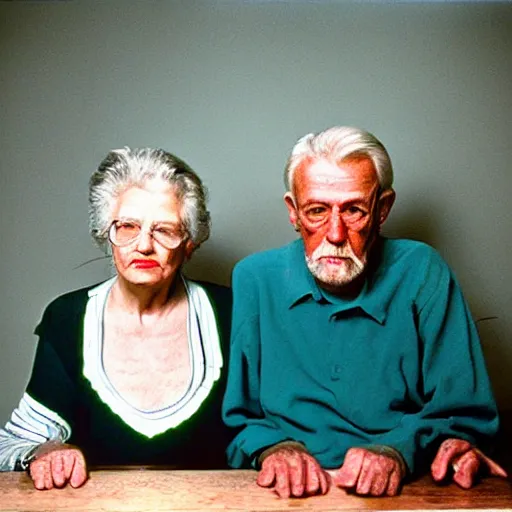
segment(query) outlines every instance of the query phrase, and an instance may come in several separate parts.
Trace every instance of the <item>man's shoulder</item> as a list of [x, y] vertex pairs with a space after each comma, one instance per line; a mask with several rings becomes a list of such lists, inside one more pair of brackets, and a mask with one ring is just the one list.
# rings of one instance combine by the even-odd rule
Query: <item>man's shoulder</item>
[[387, 262], [400, 261], [418, 262], [418, 261], [434, 259], [435, 260], [444, 261], [439, 253], [436, 249], [424, 242], [410, 239], [395, 239], [385, 238], [383, 244], [383, 260]]
[[291, 260], [299, 255], [303, 258], [303, 252], [301, 240], [296, 240], [282, 246], [261, 251], [246, 256], [235, 265], [235, 272], [243, 271], [271, 272], [284, 266], [288, 266]]
[[447, 276], [451, 274], [451, 270], [446, 262], [438, 251], [433, 247], [426, 243], [420, 241], [409, 239], [384, 239], [383, 245], [382, 256], [380, 263], [380, 271], [388, 274], [394, 271], [398, 272], [404, 278], [408, 275], [414, 279], [421, 281], [428, 278], [438, 278], [442, 275]]

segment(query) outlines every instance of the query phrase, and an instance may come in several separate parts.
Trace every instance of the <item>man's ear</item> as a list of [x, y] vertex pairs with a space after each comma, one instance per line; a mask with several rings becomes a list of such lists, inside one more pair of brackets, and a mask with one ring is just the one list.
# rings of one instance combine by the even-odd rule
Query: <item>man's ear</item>
[[380, 196], [378, 201], [379, 221], [380, 226], [385, 222], [389, 214], [394, 203], [396, 196], [396, 192], [392, 189], [388, 189], [383, 191]]
[[290, 223], [297, 229], [298, 221], [298, 214], [293, 196], [292, 196], [291, 192], [286, 192], [283, 199], [288, 210]]

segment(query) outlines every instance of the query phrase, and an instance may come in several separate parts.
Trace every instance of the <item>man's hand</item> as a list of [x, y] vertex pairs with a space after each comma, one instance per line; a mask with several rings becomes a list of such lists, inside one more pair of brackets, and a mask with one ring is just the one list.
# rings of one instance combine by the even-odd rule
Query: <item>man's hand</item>
[[[451, 475], [454, 482], [464, 489], [468, 489], [474, 485], [477, 474], [481, 470], [487, 471], [491, 475], [507, 478], [507, 474], [505, 470], [495, 462], [485, 455], [479, 450], [471, 445], [468, 441], [454, 438], [451, 438], [444, 441], [440, 446], [436, 456], [431, 466], [431, 473], [434, 480], [439, 481], [443, 480], [447, 475]], [[453, 472], [449, 471], [450, 465]]]
[[263, 459], [262, 466], [257, 479], [257, 484], [263, 487], [273, 487], [280, 498], [303, 497], [319, 494], [324, 494], [328, 491], [330, 478], [328, 474], [322, 469], [314, 457], [308, 453], [305, 447], [296, 442], [285, 442], [279, 444], [263, 453], [259, 460]]
[[376, 496], [394, 496], [399, 492], [400, 484], [406, 473], [406, 466], [398, 451], [388, 447], [376, 447], [375, 450], [362, 448], [352, 448], [347, 451], [344, 462], [334, 477], [333, 481], [336, 486], [353, 490], [356, 494]]
[[84, 484], [87, 479], [87, 472], [85, 460], [81, 451], [74, 446], [60, 443], [48, 442], [40, 446], [34, 454], [35, 459], [30, 463], [29, 470], [30, 477], [32, 478], [35, 488], [41, 490], [64, 487], [68, 482], [72, 487], [77, 488]]

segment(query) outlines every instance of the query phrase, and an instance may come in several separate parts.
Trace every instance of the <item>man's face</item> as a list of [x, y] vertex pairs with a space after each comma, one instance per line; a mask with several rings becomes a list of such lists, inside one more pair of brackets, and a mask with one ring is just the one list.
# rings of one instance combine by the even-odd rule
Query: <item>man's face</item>
[[385, 220], [394, 201], [394, 192], [390, 190], [382, 192], [371, 160], [366, 157], [344, 159], [338, 165], [324, 159], [308, 162], [296, 170], [294, 182], [295, 201], [290, 193], [285, 194], [285, 201], [289, 211], [290, 220], [299, 230], [304, 241], [306, 261], [309, 269], [322, 286], [329, 291], [335, 292], [361, 275], [367, 265], [369, 250], [379, 231], [379, 227]]

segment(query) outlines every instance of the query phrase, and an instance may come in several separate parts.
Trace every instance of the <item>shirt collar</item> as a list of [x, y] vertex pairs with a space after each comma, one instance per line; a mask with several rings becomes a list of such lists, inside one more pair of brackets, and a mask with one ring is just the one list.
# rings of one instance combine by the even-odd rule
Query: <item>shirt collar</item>
[[385, 240], [379, 241], [373, 249], [372, 260], [368, 266], [368, 275], [358, 296], [350, 300], [340, 298], [330, 294], [320, 288], [308, 268], [305, 259], [304, 246], [302, 238], [293, 242], [288, 246], [289, 252], [287, 256], [288, 260], [287, 271], [288, 277], [287, 300], [290, 309], [302, 303], [313, 300], [318, 303], [332, 303], [332, 315], [359, 308], [382, 325], [385, 321], [392, 295], [386, 292], [386, 287], [382, 285], [383, 278], [380, 265], [382, 249]]

